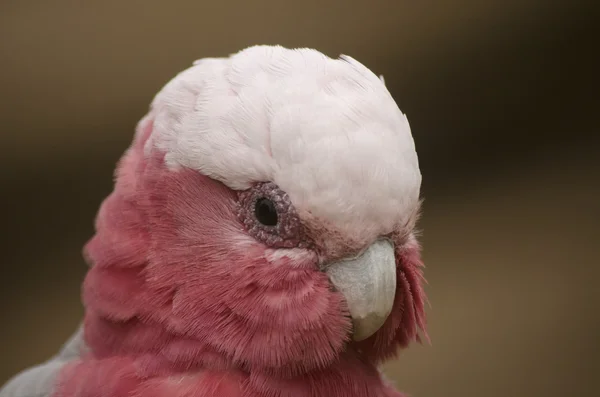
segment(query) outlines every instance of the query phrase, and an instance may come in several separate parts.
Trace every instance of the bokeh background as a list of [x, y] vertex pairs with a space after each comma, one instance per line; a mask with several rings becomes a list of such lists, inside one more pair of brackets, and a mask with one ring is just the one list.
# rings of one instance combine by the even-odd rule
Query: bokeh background
[[411, 123], [423, 172], [424, 215], [420, 224], [430, 299], [429, 320], [432, 345], [412, 346], [387, 368], [398, 387], [415, 397], [600, 396], [599, 230], [600, 163], [598, 65], [595, 60], [600, 47], [598, 8], [593, 2], [537, 0], [299, 1], [108, 0], [79, 2], [62, 0], [0, 1], [0, 183], [1, 189], [0, 384], [18, 371], [51, 356], [75, 328], [82, 315], [78, 289], [86, 269], [80, 253], [82, 245], [93, 234], [93, 218], [102, 199], [111, 191], [113, 166], [130, 141], [135, 127], [158, 88], [197, 58], [228, 55], [252, 44], [280, 44], [290, 47], [314, 47], [334, 57], [342, 53], [353, 56], [386, 79], [387, 85]]

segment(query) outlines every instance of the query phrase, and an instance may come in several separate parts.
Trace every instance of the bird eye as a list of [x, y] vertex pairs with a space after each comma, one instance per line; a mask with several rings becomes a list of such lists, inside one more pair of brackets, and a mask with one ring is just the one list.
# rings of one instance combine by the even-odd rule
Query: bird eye
[[246, 190], [238, 192], [238, 217], [249, 235], [268, 246], [275, 248], [305, 248], [312, 245], [312, 242], [306, 234], [304, 228], [288, 195], [273, 182], [260, 182]]
[[278, 222], [278, 216], [277, 211], [273, 202], [266, 198], [262, 197], [257, 200], [255, 205], [254, 212], [257, 219], [260, 223], [266, 226], [276, 226]]

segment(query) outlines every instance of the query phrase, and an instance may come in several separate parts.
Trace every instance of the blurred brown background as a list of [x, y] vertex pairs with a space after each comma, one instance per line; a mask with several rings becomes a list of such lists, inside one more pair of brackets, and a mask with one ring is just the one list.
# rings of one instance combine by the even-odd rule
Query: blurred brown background
[[600, 179], [598, 66], [594, 59], [600, 49], [597, 7], [577, 1], [526, 0], [334, 1], [133, 1], [3, 0], [0, 4], [0, 170], [3, 266], [1, 271], [0, 384], [19, 370], [49, 357], [72, 332], [80, 319], [79, 286], [86, 269], [79, 250], [93, 232], [92, 222], [99, 203], [111, 191], [113, 166], [131, 139], [134, 127], [160, 86], [199, 57], [228, 55], [254, 43], [314, 47], [332, 56], [349, 54], [386, 78], [387, 85], [410, 120], [424, 175], [424, 215], [421, 224], [431, 307], [429, 315], [432, 346], [414, 346], [388, 367], [399, 388], [416, 397], [451, 396], [599, 396], [600, 322], [598, 280], [600, 276], [598, 238]]

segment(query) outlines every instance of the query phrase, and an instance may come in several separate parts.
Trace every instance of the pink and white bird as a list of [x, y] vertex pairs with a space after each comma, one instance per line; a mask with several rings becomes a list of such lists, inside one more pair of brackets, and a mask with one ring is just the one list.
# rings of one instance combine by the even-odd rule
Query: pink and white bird
[[0, 397], [371, 397], [401, 396], [379, 371], [380, 364], [425, 332], [423, 277], [420, 250], [413, 230], [419, 213], [421, 176], [410, 126], [380, 78], [348, 55], [334, 60], [313, 49], [290, 50], [279, 46], [253, 46], [227, 58], [203, 58], [171, 80], [156, 96], [147, 115], [138, 124], [133, 142], [118, 165], [114, 190], [102, 204], [96, 220], [96, 233], [84, 249], [91, 266], [82, 287], [86, 314], [82, 326], [56, 357], [13, 378], [0, 392]]

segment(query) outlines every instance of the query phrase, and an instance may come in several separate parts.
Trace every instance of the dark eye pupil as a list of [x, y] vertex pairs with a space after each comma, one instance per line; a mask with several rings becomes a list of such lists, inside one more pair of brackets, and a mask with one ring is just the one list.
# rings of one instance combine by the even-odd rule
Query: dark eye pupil
[[258, 221], [264, 225], [269, 226], [273, 226], [277, 225], [278, 217], [276, 209], [273, 202], [266, 198], [261, 198], [257, 200], [255, 207], [255, 215]]

